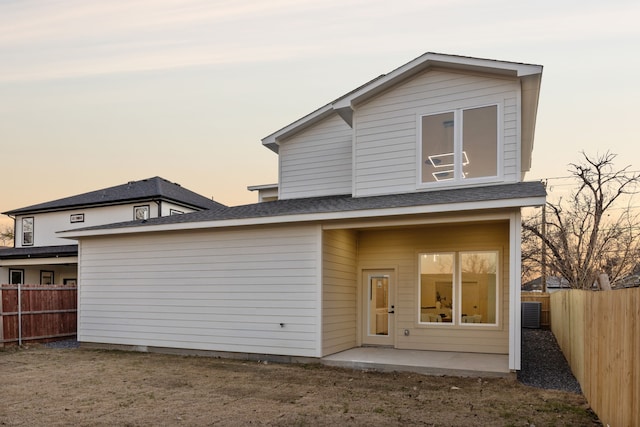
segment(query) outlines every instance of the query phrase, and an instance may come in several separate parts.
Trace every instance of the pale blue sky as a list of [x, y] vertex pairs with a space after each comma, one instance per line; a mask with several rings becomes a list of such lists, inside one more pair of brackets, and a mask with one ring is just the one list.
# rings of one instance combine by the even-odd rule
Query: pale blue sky
[[622, 163], [639, 167], [640, 142], [636, 134], [640, 95], [640, 1], [591, 1], [421, 0], [417, 1], [291, 0], [249, 1], [159, 0], [91, 1], [81, 0], [0, 0], [0, 152], [3, 175], [0, 205], [2, 211], [158, 175], [229, 205], [256, 202], [256, 195], [247, 191], [246, 186], [277, 182], [277, 156], [261, 146], [260, 139], [378, 75], [387, 72], [428, 51], [544, 65], [531, 179], [566, 175], [566, 164], [579, 160], [579, 152], [614, 151]]

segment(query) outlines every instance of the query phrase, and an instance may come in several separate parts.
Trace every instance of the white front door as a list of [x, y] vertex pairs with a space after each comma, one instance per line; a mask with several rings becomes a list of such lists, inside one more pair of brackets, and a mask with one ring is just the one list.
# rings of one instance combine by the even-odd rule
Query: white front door
[[394, 345], [395, 311], [393, 274], [393, 270], [364, 270], [362, 279], [363, 287], [363, 344], [380, 345], [386, 345], [390, 346]]

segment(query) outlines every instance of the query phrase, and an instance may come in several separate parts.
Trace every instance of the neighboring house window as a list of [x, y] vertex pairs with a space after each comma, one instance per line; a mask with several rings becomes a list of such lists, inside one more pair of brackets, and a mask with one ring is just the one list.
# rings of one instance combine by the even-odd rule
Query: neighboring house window
[[425, 253], [419, 254], [419, 322], [431, 324], [453, 324], [465, 326], [492, 325], [497, 325], [498, 321], [499, 271], [499, 251], [470, 251], [468, 252], [442, 253]]
[[422, 154], [421, 159], [421, 183], [427, 183], [450, 181], [456, 182], [465, 179], [472, 179], [494, 177], [498, 175], [498, 105], [490, 105], [481, 107], [457, 110], [422, 116], [420, 121], [421, 133], [420, 150]]
[[23, 246], [30, 246], [34, 244], [34, 217], [27, 217], [22, 219], [22, 226]]
[[52, 271], [47, 271], [41, 270], [40, 273], [40, 284], [45, 285], [53, 285], [54, 283], [54, 272]]
[[134, 209], [134, 220], [145, 220], [149, 218], [149, 205], [143, 205], [141, 206], [135, 206]]
[[84, 222], [84, 214], [71, 214], [70, 217], [70, 222], [73, 223], [80, 223]]
[[9, 284], [17, 285], [18, 284], [24, 284], [24, 270], [20, 269], [10, 269], [9, 272]]

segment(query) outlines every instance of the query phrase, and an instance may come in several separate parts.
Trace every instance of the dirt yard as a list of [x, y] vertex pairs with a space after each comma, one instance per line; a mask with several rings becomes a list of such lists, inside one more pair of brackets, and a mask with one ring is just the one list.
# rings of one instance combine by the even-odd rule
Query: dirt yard
[[567, 426], [599, 425], [582, 395], [526, 387], [512, 379], [489, 379], [423, 376], [418, 374], [365, 372], [309, 365], [287, 365], [196, 357], [79, 349], [51, 349], [33, 345], [26, 349], [0, 350], [0, 425], [47, 426], [58, 425], [125, 426], [172, 425], [272, 425], [321, 426], [326, 425], [383, 426], [402, 425], [451, 426]]

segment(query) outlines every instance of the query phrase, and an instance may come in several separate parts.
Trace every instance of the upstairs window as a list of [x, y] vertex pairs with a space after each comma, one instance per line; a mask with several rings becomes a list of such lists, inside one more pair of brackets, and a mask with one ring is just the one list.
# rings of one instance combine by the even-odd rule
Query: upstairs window
[[26, 217], [22, 219], [22, 246], [32, 246], [34, 243], [34, 217]]
[[459, 182], [465, 179], [477, 179], [494, 177], [498, 176], [498, 105], [492, 105], [475, 108], [462, 109], [434, 114], [421, 117], [421, 183], [450, 182]]

